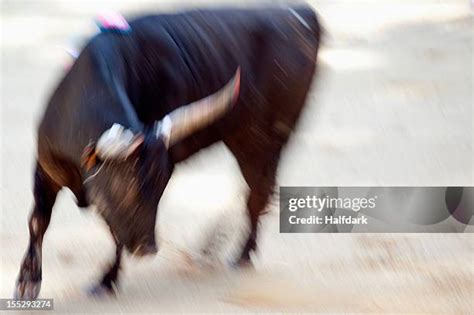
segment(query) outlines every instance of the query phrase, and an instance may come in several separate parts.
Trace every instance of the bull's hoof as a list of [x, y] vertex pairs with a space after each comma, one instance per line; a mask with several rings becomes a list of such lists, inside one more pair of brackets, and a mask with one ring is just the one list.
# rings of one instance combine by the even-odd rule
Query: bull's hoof
[[249, 259], [244, 258], [240, 258], [239, 260], [230, 262], [230, 267], [233, 269], [243, 269], [247, 270], [250, 269], [254, 269], [254, 266], [251, 260]]
[[92, 297], [100, 298], [105, 297], [114, 296], [116, 295], [116, 291], [113, 286], [108, 286], [101, 284], [99, 284], [87, 290], [88, 295]]
[[15, 299], [28, 300], [33, 300], [37, 298], [39, 294], [41, 287], [41, 281], [32, 281], [22, 280], [24, 281], [19, 281], [17, 282], [15, 291], [14, 296]]

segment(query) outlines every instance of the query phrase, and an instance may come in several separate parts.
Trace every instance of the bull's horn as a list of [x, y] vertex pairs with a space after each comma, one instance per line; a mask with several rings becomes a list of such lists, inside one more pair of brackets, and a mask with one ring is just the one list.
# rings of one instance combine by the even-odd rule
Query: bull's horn
[[165, 144], [169, 147], [200, 129], [211, 124], [233, 107], [236, 101], [238, 96], [240, 84], [240, 66], [234, 76], [223, 88], [211, 95], [205, 98], [184, 106], [180, 107], [169, 114], [159, 122], [156, 131], [156, 136], [164, 139]]

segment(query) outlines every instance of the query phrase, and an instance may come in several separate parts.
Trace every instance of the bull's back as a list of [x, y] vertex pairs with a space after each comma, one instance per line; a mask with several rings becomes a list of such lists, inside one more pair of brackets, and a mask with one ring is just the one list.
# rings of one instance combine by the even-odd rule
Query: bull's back
[[[140, 118], [146, 125], [160, 119], [175, 108], [202, 98], [220, 89], [234, 73], [237, 67], [241, 67], [242, 74], [240, 95], [234, 109], [213, 125], [191, 136], [173, 149], [175, 161], [181, 161], [200, 149], [222, 139], [238, 155], [243, 145], [247, 149], [242, 154], [253, 154], [272, 146], [279, 148], [285, 143], [300, 114], [313, 76], [319, 43], [320, 29], [316, 15], [309, 6], [299, 7], [247, 9], [214, 9], [196, 10], [180, 13], [142, 17], [131, 22], [132, 31], [131, 40], [125, 43], [128, 48], [133, 41], [135, 47], [129, 58], [137, 65], [133, 72], [139, 73], [139, 78], [132, 78], [130, 82], [139, 82], [129, 94]], [[255, 139], [251, 144], [247, 139]]]
[[[174, 90], [185, 91], [186, 99], [174, 99], [179, 103], [183, 104], [205, 96], [217, 90], [231, 77], [237, 66], [241, 66], [242, 72], [241, 91], [235, 108], [221, 120], [179, 144], [172, 150], [175, 161], [180, 162], [200, 149], [222, 139], [238, 158], [243, 159], [267, 155], [269, 151], [277, 154], [286, 142], [300, 115], [313, 77], [320, 38], [320, 28], [315, 14], [308, 6], [282, 9], [195, 11], [186, 16], [184, 26], [172, 30], [179, 47], [184, 50], [185, 62], [176, 64], [174, 69], [182, 69], [183, 73], [174, 72], [175, 77], [182, 76], [185, 83]], [[163, 104], [160, 108], [170, 108], [175, 104]], [[156, 116], [166, 115], [158, 109]]]
[[[144, 106], [152, 117], [141, 117], [145, 120], [158, 118], [154, 114], [162, 116], [161, 109], [167, 111], [191, 101], [204, 97], [220, 88], [233, 74], [238, 65], [242, 68], [244, 91], [246, 83], [255, 85], [263, 73], [267, 72], [271, 59], [280, 66], [292, 67], [292, 63], [302, 62], [302, 58], [315, 62], [317, 47], [319, 40], [319, 25], [314, 12], [311, 8], [304, 6], [293, 8], [229, 9], [217, 9], [195, 10], [179, 13], [143, 17], [131, 22], [134, 42], [138, 48], [130, 59], [140, 59], [136, 64], [141, 77], [139, 79], [147, 93], [157, 92], [143, 101], [153, 101]], [[149, 111], [156, 108], [157, 113]], [[291, 75], [290, 70], [285, 75]]]

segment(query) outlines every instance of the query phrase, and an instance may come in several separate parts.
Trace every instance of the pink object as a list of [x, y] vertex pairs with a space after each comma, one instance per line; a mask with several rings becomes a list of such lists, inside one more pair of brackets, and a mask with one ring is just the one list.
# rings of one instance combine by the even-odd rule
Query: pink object
[[108, 12], [110, 13], [103, 13], [98, 15], [97, 18], [97, 23], [99, 27], [99, 28], [107, 30], [121, 30], [126, 31], [130, 30], [130, 26], [126, 20], [121, 14], [113, 12]]

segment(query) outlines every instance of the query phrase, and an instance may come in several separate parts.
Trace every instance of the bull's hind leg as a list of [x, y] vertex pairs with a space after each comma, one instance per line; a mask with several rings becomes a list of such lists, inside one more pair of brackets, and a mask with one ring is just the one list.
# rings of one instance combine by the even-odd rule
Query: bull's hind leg
[[266, 155], [260, 158], [254, 157], [253, 161], [238, 161], [243, 175], [250, 189], [249, 195], [247, 201], [247, 211], [250, 223], [250, 229], [245, 244], [239, 257], [237, 263], [238, 266], [245, 266], [251, 264], [250, 256], [251, 252], [256, 250], [257, 244], [257, 238], [259, 219], [260, 216], [264, 211], [273, 192], [276, 179], [276, 172], [278, 164], [278, 154], [272, 156]]
[[52, 180], [44, 171], [38, 163], [35, 173], [34, 184], [34, 197], [35, 205], [30, 217], [29, 226], [30, 239], [27, 251], [22, 263], [16, 286], [15, 297], [21, 299], [36, 299], [40, 291], [42, 276], [42, 245], [43, 237], [49, 225], [52, 210], [57, 194], [61, 187], [56, 184]]

